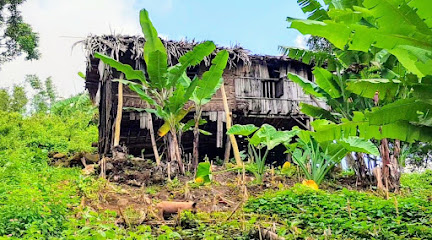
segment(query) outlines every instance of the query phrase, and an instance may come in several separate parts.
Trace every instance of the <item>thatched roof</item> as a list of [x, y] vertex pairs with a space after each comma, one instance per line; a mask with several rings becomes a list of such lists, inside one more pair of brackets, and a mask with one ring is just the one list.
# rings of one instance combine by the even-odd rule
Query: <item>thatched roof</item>
[[[143, 48], [145, 41], [144, 37], [135, 36], [111, 35], [103, 35], [99, 36], [95, 35], [90, 35], [85, 40], [78, 42], [83, 44], [86, 51], [87, 60], [89, 63], [95, 52], [97, 52], [112, 56], [117, 59], [121, 56], [128, 52], [132, 61], [143, 60]], [[181, 40], [182, 41], [162, 40], [167, 50], [168, 56], [168, 64], [172, 65], [176, 63], [178, 58], [179, 58], [187, 52], [193, 49], [194, 46], [200, 43], [193, 40], [189, 41]], [[239, 46], [235, 46], [231, 48], [221, 47], [217, 47], [217, 51], [213, 52], [213, 56], [206, 57], [204, 60], [204, 64], [208, 67], [211, 63], [211, 59], [219, 50], [226, 50], [229, 52], [230, 56], [228, 64], [229, 68], [234, 67], [241, 61], [244, 65], [251, 65], [251, 56], [249, 51]]]

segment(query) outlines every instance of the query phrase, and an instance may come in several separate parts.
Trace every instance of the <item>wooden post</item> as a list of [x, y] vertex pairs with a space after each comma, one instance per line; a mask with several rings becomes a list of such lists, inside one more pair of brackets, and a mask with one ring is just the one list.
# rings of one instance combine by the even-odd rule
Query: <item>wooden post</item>
[[228, 163], [230, 159], [231, 145], [229, 136], [228, 135], [226, 139], [225, 150], [224, 159], [224, 163]]
[[147, 113], [148, 127], [151, 139], [152, 146], [155, 158], [158, 167], [159, 165], [160, 167], [161, 160], [160, 162], [160, 157], [158, 153], [158, 151], [154, 134], [154, 128], [152, 119], [152, 115], [151, 113]]
[[[223, 101], [226, 117], [226, 125], [227, 131], [231, 128], [231, 124], [232, 120], [231, 117], [231, 113], [229, 109], [227, 98], [224, 86], [224, 83], [222, 83], [220, 88], [221, 90]], [[234, 156], [236, 161], [236, 163], [238, 166], [242, 166], [242, 160], [241, 160], [239, 151], [236, 139], [234, 135], [228, 135], [230, 139], [233, 149]]]
[[[113, 146], [115, 146], [119, 145], [120, 135], [121, 122], [122, 118], [123, 104], [123, 85], [120, 81], [118, 84], [118, 98], [117, 113], [115, 125], [114, 142]], [[120, 76], [120, 79], [123, 79], [123, 72]]]

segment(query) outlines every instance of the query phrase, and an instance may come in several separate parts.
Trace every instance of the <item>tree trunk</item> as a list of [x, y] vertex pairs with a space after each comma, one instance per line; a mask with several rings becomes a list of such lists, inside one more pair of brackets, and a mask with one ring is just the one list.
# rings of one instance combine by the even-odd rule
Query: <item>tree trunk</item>
[[154, 130], [152, 118], [152, 114], [151, 113], [147, 113], [148, 121], [148, 125], [151, 139], [152, 147], [154, 154], [157, 165], [158, 166], [160, 166], [160, 157], [158, 151], [156, 142], [154, 134]]
[[364, 156], [363, 153], [359, 153], [357, 152], [355, 153], [356, 157], [355, 162], [356, 168], [357, 182], [361, 184], [359, 185], [366, 185], [370, 183], [368, 180], [367, 175], [367, 167], [364, 160]]
[[196, 110], [194, 118], [195, 122], [194, 128], [193, 131], [194, 136], [193, 143], [193, 149], [192, 166], [193, 172], [195, 172], [198, 165], [199, 159], [199, 121], [201, 117], [201, 108], [198, 106], [196, 106]]
[[400, 186], [400, 172], [398, 164], [398, 160], [400, 153], [400, 141], [395, 139], [394, 149], [393, 153], [390, 157], [389, 141], [385, 138], [381, 140], [380, 148], [382, 163], [381, 173], [383, 185], [384, 188], [381, 190], [392, 191], [398, 191]]
[[170, 132], [171, 140], [170, 143], [171, 157], [171, 161], [176, 160], [177, 160], [179, 166], [179, 170], [181, 174], [184, 174], [185, 172], [184, 166], [182, 161], [180, 152], [179, 145], [176, 132], [175, 130], [171, 129]]

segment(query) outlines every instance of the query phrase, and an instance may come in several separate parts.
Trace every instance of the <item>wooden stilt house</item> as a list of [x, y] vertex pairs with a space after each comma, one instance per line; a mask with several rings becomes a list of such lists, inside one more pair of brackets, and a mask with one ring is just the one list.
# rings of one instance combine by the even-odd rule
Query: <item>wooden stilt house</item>
[[[284, 56], [272, 56], [252, 55], [246, 50], [240, 47], [232, 48], [217, 48], [229, 50], [230, 55], [229, 62], [224, 74], [224, 84], [230, 108], [233, 114], [233, 122], [240, 124], [252, 123], [259, 126], [264, 123], [268, 123], [280, 129], [289, 129], [297, 125], [303, 128], [307, 128], [309, 119], [299, 111], [299, 103], [304, 102], [315, 105], [319, 103], [302, 92], [302, 88], [287, 78], [287, 73], [295, 73], [312, 81], [311, 66]], [[144, 69], [143, 50], [144, 38], [140, 37], [118, 36], [90, 36], [83, 42], [87, 53], [86, 89], [88, 89], [91, 98], [99, 107], [99, 154], [104, 155], [109, 155], [113, 146], [113, 134], [117, 115], [118, 91], [118, 83], [110, 80], [119, 77], [119, 73], [94, 57], [94, 53], [99, 52], [112, 57], [137, 69]], [[203, 126], [203, 130], [211, 132], [212, 136], [202, 136], [200, 140], [200, 147], [202, 152], [210, 157], [223, 156], [226, 143], [225, 113], [220, 92], [217, 92], [211, 102], [204, 106], [203, 117], [209, 122]], [[127, 146], [131, 154], [152, 157], [148, 113], [129, 110], [124, 110], [122, 115], [120, 139], [120, 144]], [[178, 63], [178, 58], [195, 46], [196, 42], [176, 41], [169, 41], [164, 41], [168, 54], [168, 63], [172, 65]], [[123, 107], [146, 108], [145, 103], [132, 91], [128, 88], [123, 89]], [[201, 74], [208, 69], [211, 61], [211, 56], [202, 62], [200, 66], [188, 69], [188, 75], [192, 77]], [[182, 135], [181, 143], [185, 152], [192, 152], [192, 133], [187, 132]], [[153, 119], [155, 130], [162, 124], [161, 120]], [[186, 120], [193, 118], [193, 111], [186, 116]], [[163, 147], [163, 139], [158, 139], [158, 146]]]

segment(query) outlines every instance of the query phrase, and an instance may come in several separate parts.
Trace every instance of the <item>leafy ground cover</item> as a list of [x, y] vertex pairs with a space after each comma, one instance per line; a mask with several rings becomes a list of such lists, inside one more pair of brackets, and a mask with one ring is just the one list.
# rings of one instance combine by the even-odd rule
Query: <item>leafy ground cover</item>
[[[84, 151], [94, 151], [90, 144], [97, 139], [97, 128], [92, 121], [92, 114], [85, 113], [38, 115], [26, 117], [13, 113], [2, 113], [0, 119], [0, 238], [33, 239], [258, 239], [258, 227], [269, 229], [288, 239], [302, 238], [317, 239], [404, 239], [408, 238], [427, 239], [432, 237], [432, 170], [422, 174], [402, 175], [402, 189], [400, 194], [390, 196], [388, 200], [371, 192], [341, 189], [341, 185], [349, 188], [349, 176], [335, 177], [322, 186], [325, 190], [316, 191], [294, 183], [299, 181], [297, 173], [288, 177], [276, 170], [276, 177], [267, 176], [263, 184], [259, 185], [253, 182], [253, 175], [246, 176], [249, 199], [242, 205], [246, 197], [239, 183], [241, 176], [235, 171], [225, 171], [220, 167], [214, 169], [212, 183], [194, 184], [193, 176], [186, 176], [164, 185], [157, 185], [138, 188], [122, 185], [117, 185], [92, 177], [83, 177], [79, 168], [65, 168], [49, 166], [49, 152], [57, 152], [69, 155]], [[183, 212], [180, 220], [172, 219], [164, 223], [157, 220], [153, 214], [155, 204], [160, 200], [183, 199], [189, 194], [198, 201], [198, 213]], [[119, 207], [126, 198], [127, 205]], [[141, 221], [144, 215], [147, 221]]]
[[297, 185], [291, 189], [275, 193], [265, 194], [261, 197], [252, 199], [248, 202], [245, 208], [246, 212], [251, 212], [273, 216], [285, 222], [286, 227], [280, 228], [280, 234], [292, 237], [305, 237], [322, 238], [329, 237], [343, 239], [349, 238], [358, 239], [432, 239], [432, 204], [431, 200], [432, 192], [432, 170], [422, 174], [405, 175], [402, 181], [406, 192], [405, 196], [393, 195], [387, 200], [369, 193], [363, 192], [344, 190], [332, 192], [324, 191], [315, 191], [301, 185]]

